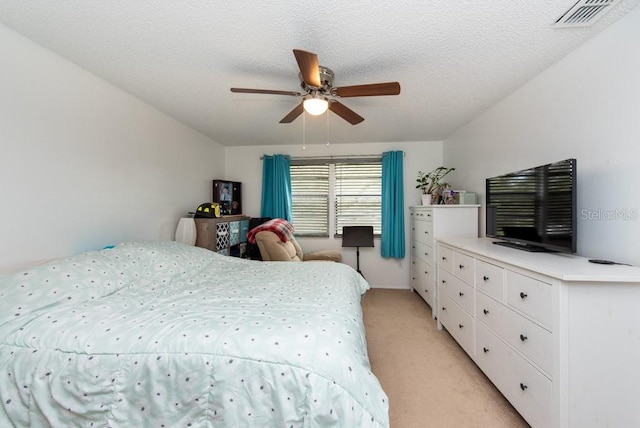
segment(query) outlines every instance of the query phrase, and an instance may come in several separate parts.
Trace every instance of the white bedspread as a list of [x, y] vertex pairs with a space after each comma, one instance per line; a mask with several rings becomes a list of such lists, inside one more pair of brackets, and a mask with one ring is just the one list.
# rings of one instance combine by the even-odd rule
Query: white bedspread
[[89, 253], [37, 267], [0, 281], [0, 426], [16, 426], [297, 427], [388, 427], [388, 402], [368, 363], [360, 300], [368, 285], [351, 267], [336, 263], [262, 263], [221, 256], [209, 251], [172, 242], [126, 243], [113, 249]]

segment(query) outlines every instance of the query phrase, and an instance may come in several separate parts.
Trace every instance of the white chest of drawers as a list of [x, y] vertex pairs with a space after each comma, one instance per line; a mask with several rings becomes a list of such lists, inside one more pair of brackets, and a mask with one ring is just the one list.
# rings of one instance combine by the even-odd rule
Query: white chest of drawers
[[471, 239], [446, 237], [438, 241], [438, 288], [441, 296], [438, 306], [438, 320], [514, 406], [533, 427], [623, 427], [640, 426], [640, 289], [640, 269], [623, 266], [605, 266], [588, 263], [586, 258], [563, 254], [531, 253], [493, 245], [491, 240], [481, 238]]
[[432, 314], [435, 318], [437, 308], [436, 265], [436, 252], [435, 239], [444, 236], [455, 236], [478, 237], [478, 215], [479, 205], [433, 205], [431, 206], [415, 206], [410, 208], [411, 277], [410, 283], [413, 290], [417, 292], [429, 305], [432, 309]]

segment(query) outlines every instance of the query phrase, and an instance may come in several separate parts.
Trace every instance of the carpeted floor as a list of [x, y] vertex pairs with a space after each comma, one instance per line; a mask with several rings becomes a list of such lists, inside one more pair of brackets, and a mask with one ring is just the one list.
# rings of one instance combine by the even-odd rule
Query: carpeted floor
[[370, 361], [373, 369], [389, 398], [391, 428], [469, 427], [506, 428], [528, 427], [527, 424], [446, 331], [437, 331], [435, 320], [431, 319], [431, 310], [417, 294], [408, 290], [372, 289], [367, 292], [362, 301]]

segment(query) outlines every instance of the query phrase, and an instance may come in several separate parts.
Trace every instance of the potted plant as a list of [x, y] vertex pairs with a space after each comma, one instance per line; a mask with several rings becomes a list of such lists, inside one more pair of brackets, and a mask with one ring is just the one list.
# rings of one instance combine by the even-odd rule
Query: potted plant
[[418, 172], [416, 188], [421, 190], [422, 194], [422, 201], [423, 205], [427, 205], [432, 204], [433, 196], [437, 197], [437, 193], [443, 184], [441, 181], [446, 175], [455, 170], [453, 167], [449, 168], [449, 167], [440, 166], [432, 171], [427, 173], [420, 171]]

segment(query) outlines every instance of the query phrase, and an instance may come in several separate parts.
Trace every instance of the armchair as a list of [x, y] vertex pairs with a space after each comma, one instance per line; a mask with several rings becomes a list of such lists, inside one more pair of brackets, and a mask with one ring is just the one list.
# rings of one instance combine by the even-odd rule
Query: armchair
[[313, 261], [329, 261], [340, 262], [342, 258], [340, 250], [326, 250], [304, 253], [302, 249], [292, 234], [293, 230], [293, 226], [284, 220], [280, 219], [274, 219], [263, 224], [251, 230], [248, 235], [249, 242], [255, 241], [259, 249], [263, 261], [286, 261], [290, 262]]

